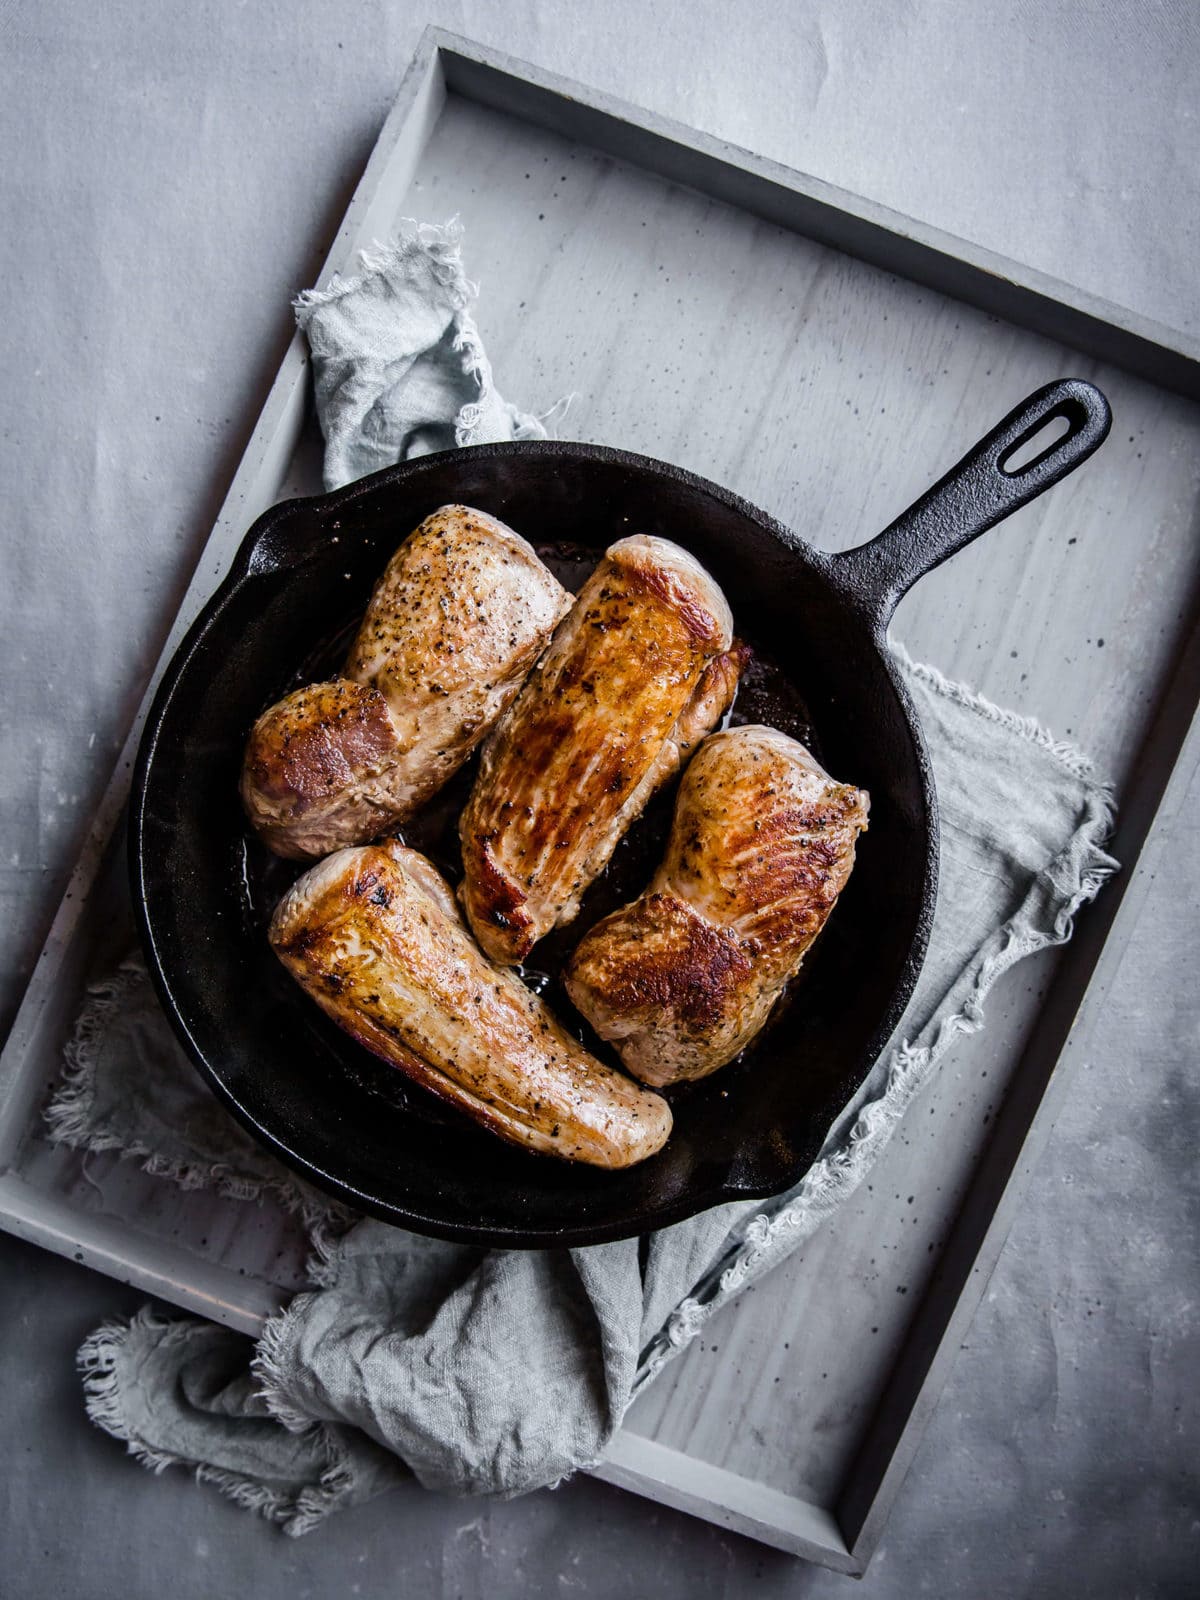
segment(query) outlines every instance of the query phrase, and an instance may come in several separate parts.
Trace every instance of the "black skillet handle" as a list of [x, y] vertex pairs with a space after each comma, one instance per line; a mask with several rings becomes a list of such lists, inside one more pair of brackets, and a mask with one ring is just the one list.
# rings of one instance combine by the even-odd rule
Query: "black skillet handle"
[[[841, 580], [873, 617], [878, 633], [884, 632], [900, 599], [919, 578], [1014, 511], [1027, 504], [1070, 473], [1097, 449], [1108, 434], [1112, 418], [1107, 399], [1097, 388], [1081, 380], [1061, 380], [1042, 388], [1019, 405], [930, 490], [872, 541], [833, 557]], [[1039, 430], [1059, 418], [1066, 418], [1068, 430], [1028, 463], [1011, 471], [1005, 465]]]

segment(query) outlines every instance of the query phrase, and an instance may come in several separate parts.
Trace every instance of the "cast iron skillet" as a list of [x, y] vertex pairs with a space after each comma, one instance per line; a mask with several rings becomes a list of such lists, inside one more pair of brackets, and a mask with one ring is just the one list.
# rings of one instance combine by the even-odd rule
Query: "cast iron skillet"
[[[798, 1180], [895, 1027], [919, 973], [935, 905], [939, 830], [932, 773], [913, 707], [884, 642], [896, 603], [917, 578], [1070, 472], [1102, 443], [1111, 422], [1105, 397], [1084, 381], [1060, 381], [1034, 394], [876, 540], [840, 555], [826, 555], [731, 493], [678, 468], [611, 448], [549, 442], [510, 443], [418, 458], [325, 496], [279, 504], [254, 523], [225, 579], [171, 660], [149, 716], [135, 769], [131, 814], [131, 877], [142, 939], [161, 1001], [182, 1043], [228, 1107], [291, 1167], [366, 1212], [431, 1235], [512, 1247], [592, 1244], [667, 1225], [721, 1201], [774, 1194]], [[523, 1152], [486, 1134], [353, 1044], [290, 981], [265, 942], [265, 917], [298, 868], [273, 861], [247, 832], [236, 789], [244, 738], [256, 715], [316, 664], [328, 674], [337, 658], [318, 662], [314, 643], [361, 616], [374, 581], [403, 535], [444, 502], [464, 502], [500, 516], [536, 544], [569, 539], [593, 561], [614, 538], [631, 531], [659, 533], [690, 548], [726, 590], [738, 627], [800, 687], [828, 770], [871, 791], [871, 818], [849, 886], [807, 963], [799, 994], [740, 1061], [708, 1080], [672, 1093], [676, 1129], [663, 1152], [628, 1172], [608, 1173]], [[1067, 433], [1020, 471], [1004, 470], [1021, 446], [1054, 418], [1066, 419]]]

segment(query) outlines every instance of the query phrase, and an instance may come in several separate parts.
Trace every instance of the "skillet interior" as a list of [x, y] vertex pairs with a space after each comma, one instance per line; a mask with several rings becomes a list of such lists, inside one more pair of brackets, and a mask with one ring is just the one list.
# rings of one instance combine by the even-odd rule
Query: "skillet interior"
[[[733, 496], [666, 466], [596, 447], [541, 443], [485, 447], [421, 459], [319, 500], [292, 502], [267, 513], [249, 534], [232, 572], [172, 661], [150, 715], [134, 779], [130, 842], [134, 897], [156, 985], [181, 1039], [230, 1108], [296, 1169], [372, 1213], [421, 1231], [505, 1245], [588, 1244], [664, 1225], [726, 1198], [776, 1193], [800, 1177], [898, 1019], [925, 947], [936, 866], [936, 830], [919, 737], [874, 640], [870, 607], [854, 603], [835, 567]], [[848, 888], [806, 965], [797, 994], [741, 1061], [709, 1080], [671, 1093], [676, 1128], [664, 1152], [626, 1173], [609, 1174], [533, 1156], [485, 1135], [353, 1044], [298, 991], [269, 950], [263, 932], [264, 896], [296, 875], [250, 837], [236, 794], [242, 746], [251, 721], [314, 659], [314, 643], [359, 616], [390, 552], [429, 510], [456, 499], [495, 513], [537, 545], [567, 541], [596, 553], [624, 532], [655, 532], [691, 548], [727, 592], [737, 624], [801, 689], [830, 771], [871, 791], [871, 824]], [[658, 840], [643, 841], [643, 860], [655, 857]]]

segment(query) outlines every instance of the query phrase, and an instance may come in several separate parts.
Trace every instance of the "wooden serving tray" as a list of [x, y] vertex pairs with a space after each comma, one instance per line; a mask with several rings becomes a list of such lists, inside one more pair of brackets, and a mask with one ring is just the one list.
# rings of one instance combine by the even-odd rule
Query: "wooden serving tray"
[[[914, 653], [1087, 748], [1118, 785], [1122, 817], [1114, 850], [1125, 866], [1065, 951], [1025, 961], [992, 995], [987, 1030], [960, 1043], [861, 1189], [806, 1247], [724, 1309], [636, 1403], [597, 1475], [847, 1573], [861, 1573], [989, 1274], [1138, 913], [1148, 872], [1137, 867], [1159, 809], [1178, 803], [1200, 756], [1195, 520], [1200, 481], [1200, 348], [1178, 335], [857, 198], [432, 29], [408, 73], [323, 271], [322, 286], [404, 216], [464, 222], [469, 270], [483, 280], [477, 316], [504, 394], [535, 410], [576, 393], [560, 432], [661, 456], [728, 485], [827, 549], [872, 536], [1026, 393], [1057, 376], [1087, 376], [1111, 398], [1114, 435], [1087, 469], [920, 583], [892, 630]], [[84, 1157], [46, 1142], [41, 1114], [87, 981], [112, 965], [126, 921], [122, 806], [152, 680], [0, 1062], [0, 1226], [251, 1334], [302, 1279], [303, 1239], [283, 1212], [179, 1189], [110, 1154]], [[320, 442], [311, 410], [305, 343], [294, 337], [167, 642], [160, 668], [219, 579], [251, 521], [272, 502], [319, 487]]]

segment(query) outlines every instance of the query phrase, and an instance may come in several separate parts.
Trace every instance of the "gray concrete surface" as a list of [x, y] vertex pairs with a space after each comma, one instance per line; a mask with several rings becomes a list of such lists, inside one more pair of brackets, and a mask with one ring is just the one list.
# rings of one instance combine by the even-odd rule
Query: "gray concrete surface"
[[[829, 178], [1182, 327], [1200, 327], [1195, 278], [1200, 160], [1200, 19], [1193, 5], [795, 3], [583, 6], [428, 2], [427, 8], [320, 4], [27, 3], [0, 6], [0, 257], [7, 292], [0, 439], [4, 492], [4, 746], [0, 776], [1, 1021], [10, 1016], [149, 668], [287, 337], [286, 300], [313, 276], [422, 26], [434, 20]], [[1109, 1000], [1110, 1031], [1061, 1119], [861, 1592], [873, 1595], [1184, 1595], [1197, 1592], [1197, 1174], [1196, 823], [1196, 793], [1162, 849], [1158, 883]], [[85, 1423], [70, 1356], [100, 1317], [132, 1309], [140, 1297], [5, 1238], [0, 1250], [0, 1596], [301, 1595], [820, 1595], [850, 1592], [844, 1581], [587, 1480], [511, 1505], [441, 1501], [414, 1488], [292, 1544], [174, 1472], [152, 1479]]]

